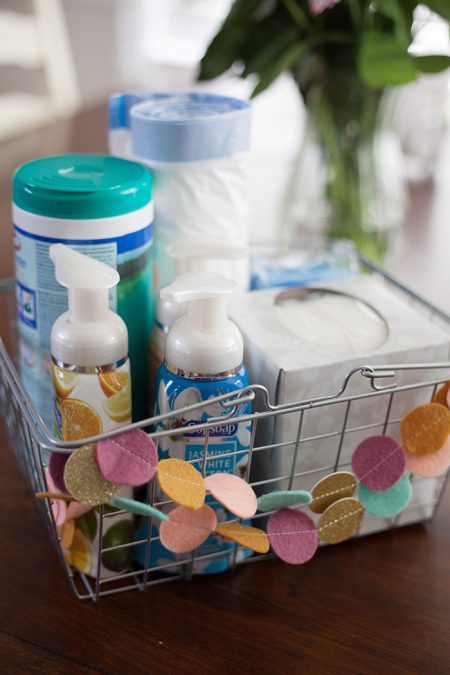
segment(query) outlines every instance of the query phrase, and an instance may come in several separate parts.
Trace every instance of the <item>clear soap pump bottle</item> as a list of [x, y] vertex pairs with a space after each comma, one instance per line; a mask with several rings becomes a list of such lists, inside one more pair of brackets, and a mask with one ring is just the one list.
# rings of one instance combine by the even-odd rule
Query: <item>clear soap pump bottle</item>
[[[174, 324], [167, 335], [164, 364], [158, 369], [156, 414], [172, 411], [230, 392], [238, 392], [248, 385], [248, 378], [243, 362], [243, 338], [238, 328], [227, 316], [227, 307], [230, 296], [237, 288], [236, 282], [214, 273], [206, 272], [181, 275], [169, 286], [161, 290], [161, 299], [176, 303], [186, 303], [186, 314]], [[250, 444], [250, 422], [235, 423], [232, 419], [227, 419], [208, 432], [206, 474], [225, 472], [245, 476]], [[192, 428], [192, 432], [177, 434], [176, 428], [216, 417], [229, 415], [230, 409], [218, 402], [189, 413], [189, 419], [182, 416], [158, 424], [158, 430], [173, 428], [173, 435], [161, 437], [159, 446], [160, 458], [176, 457], [187, 460], [196, 460], [194, 466], [201, 471], [205, 442], [205, 431]], [[212, 573], [225, 570], [230, 566], [232, 557], [228, 552], [235, 547], [213, 534], [198, 550], [198, 556], [224, 551], [224, 555], [205, 561], [195, 561], [193, 573]], [[184, 559], [169, 553], [159, 545], [152, 548], [153, 561], [170, 558], [176, 560]], [[226, 520], [228, 516], [222, 507], [207, 497], [217, 514], [218, 520]], [[239, 407], [239, 415], [250, 413], [250, 402]]]

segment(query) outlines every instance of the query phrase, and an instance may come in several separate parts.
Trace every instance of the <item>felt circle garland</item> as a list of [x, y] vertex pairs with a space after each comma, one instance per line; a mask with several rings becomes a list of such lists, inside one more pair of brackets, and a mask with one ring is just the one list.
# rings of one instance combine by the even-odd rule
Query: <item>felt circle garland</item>
[[190, 464], [183, 460], [182, 459], [165, 459], [158, 462], [157, 469], [157, 476], [158, 482], [161, 488], [172, 500], [181, 505], [195, 509], [201, 508], [204, 502], [206, 491], [202, 475]]
[[362, 504], [367, 512], [377, 517], [393, 517], [402, 511], [407, 505], [411, 499], [412, 491], [411, 483], [407, 475], [403, 475], [401, 479], [394, 486], [383, 492], [375, 492], [360, 484], [358, 488], [358, 496]]
[[105, 478], [110, 481], [132, 486], [138, 486], [149, 482], [155, 473], [158, 461], [157, 449], [153, 439], [140, 429], [136, 429], [131, 431], [101, 440], [97, 443], [96, 452], [98, 467]]
[[215, 512], [210, 506], [204, 504], [200, 508], [195, 510], [182, 506], [177, 507], [169, 513], [168, 521], [160, 523], [160, 539], [162, 544], [170, 551], [176, 553], [181, 553], [190, 552], [205, 542], [206, 540], [215, 529], [217, 524], [217, 518]]
[[450, 386], [450, 380], [438, 388], [433, 398], [433, 402], [440, 404], [444, 406], [449, 407], [449, 399], [448, 401]]
[[354, 474], [365, 487], [377, 492], [383, 492], [399, 481], [404, 472], [406, 463], [405, 458], [405, 452], [398, 442], [389, 436], [380, 435], [369, 437], [360, 443], [353, 454], [351, 463]]
[[64, 472], [65, 466], [68, 460], [70, 455], [66, 454], [58, 453], [52, 453], [50, 457], [48, 467], [48, 471], [52, 479], [53, 484], [58, 491], [62, 492], [67, 493], [67, 489], [64, 480]]
[[274, 511], [278, 509], [284, 508], [301, 504], [310, 504], [312, 500], [311, 493], [304, 490], [294, 490], [290, 491], [276, 491], [260, 496], [257, 501], [257, 510], [263, 512]]
[[249, 484], [236, 475], [227, 473], [217, 473], [207, 476], [204, 481], [206, 488], [212, 495], [215, 499], [225, 506], [230, 512], [239, 517], [246, 519], [250, 518], [256, 513], [257, 507], [257, 499], [253, 490]]
[[442, 448], [450, 434], [450, 411], [443, 406], [437, 403], [429, 403], [417, 407], [408, 413], [401, 422], [400, 431], [403, 445], [405, 449], [414, 454], [424, 455], [434, 453]]
[[70, 495], [80, 502], [95, 506], [106, 503], [119, 491], [120, 485], [106, 480], [99, 470], [96, 459], [96, 451], [95, 444], [87, 444], [77, 449], [69, 458], [65, 466], [64, 473], [64, 481]]
[[258, 553], [268, 553], [270, 546], [269, 539], [266, 533], [261, 529], [232, 522], [226, 522], [218, 524], [215, 530], [218, 534]]
[[442, 448], [436, 452], [428, 455], [418, 455], [405, 451], [406, 459], [406, 467], [413, 473], [423, 477], [434, 477], [445, 473], [450, 464], [450, 439], [448, 439]]
[[[419, 406], [405, 415], [400, 428], [402, 444], [387, 435], [371, 436], [358, 444], [350, 461], [353, 471], [338, 471], [319, 480], [309, 492], [302, 490], [277, 490], [257, 498], [251, 486], [243, 479], [233, 474], [219, 473], [203, 477], [192, 464], [175, 458], [158, 461], [156, 447], [151, 437], [140, 430], [135, 430], [80, 447], [69, 456], [54, 452], [45, 473], [48, 491], [36, 494], [40, 497], [49, 499], [55, 523], [58, 529], [63, 547], [68, 550], [75, 535], [74, 521], [95, 506], [106, 504], [151, 518], [159, 523], [160, 541], [167, 549], [175, 553], [185, 553], [195, 550], [213, 533], [259, 553], [267, 553], [271, 547], [280, 559], [290, 564], [304, 564], [314, 556], [320, 541], [330, 544], [339, 543], [353, 536], [360, 528], [365, 511], [375, 517], [388, 518], [397, 515], [408, 505], [412, 494], [412, 484], [404, 468], [420, 476], [431, 477], [444, 473], [450, 465], [450, 398], [450, 383], [446, 383], [436, 393], [432, 403]], [[148, 504], [116, 496], [121, 485], [141, 485], [149, 482], [155, 475], [161, 488], [170, 499], [179, 505], [167, 513]], [[258, 511], [262, 513], [273, 511], [267, 522], [267, 533], [256, 527], [228, 520], [217, 524], [216, 512], [204, 502], [207, 491], [234, 516], [248, 520]], [[317, 527], [311, 518], [299, 509], [306, 507], [319, 516]]]
[[312, 500], [309, 509], [315, 513], [322, 513], [332, 504], [339, 499], [346, 497], [351, 497], [354, 493], [356, 489], [357, 483], [355, 476], [351, 472], [337, 472], [325, 477], [316, 483], [311, 492]]
[[361, 524], [364, 512], [363, 504], [356, 498], [350, 497], [341, 499], [327, 507], [320, 519], [318, 525], [318, 533], [321, 540], [329, 544], [335, 544], [340, 543], [351, 537], [359, 528]]
[[318, 537], [315, 525], [310, 517], [300, 511], [289, 508], [284, 508], [271, 515], [267, 524], [267, 532], [272, 549], [280, 559], [289, 564], [304, 564], [314, 556], [318, 546]]

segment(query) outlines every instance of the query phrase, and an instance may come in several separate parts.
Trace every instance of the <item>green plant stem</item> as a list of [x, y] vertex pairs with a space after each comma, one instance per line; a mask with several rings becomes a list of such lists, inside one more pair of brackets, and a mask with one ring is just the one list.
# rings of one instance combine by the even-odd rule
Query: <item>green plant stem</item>
[[362, 27], [362, 18], [363, 20], [361, 9], [358, 0], [348, 0], [349, 9], [352, 17], [352, 20], [357, 31]]
[[308, 20], [307, 16], [296, 2], [295, 0], [282, 0], [283, 4], [288, 12], [300, 28], [307, 34], [312, 32], [312, 26]]

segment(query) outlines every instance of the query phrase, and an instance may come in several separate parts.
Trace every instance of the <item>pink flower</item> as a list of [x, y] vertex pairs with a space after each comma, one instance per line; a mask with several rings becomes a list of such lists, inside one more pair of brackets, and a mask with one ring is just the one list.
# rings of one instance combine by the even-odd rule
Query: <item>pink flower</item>
[[342, 0], [309, 0], [309, 8], [311, 13], [316, 16], [320, 14], [326, 10], [332, 8]]

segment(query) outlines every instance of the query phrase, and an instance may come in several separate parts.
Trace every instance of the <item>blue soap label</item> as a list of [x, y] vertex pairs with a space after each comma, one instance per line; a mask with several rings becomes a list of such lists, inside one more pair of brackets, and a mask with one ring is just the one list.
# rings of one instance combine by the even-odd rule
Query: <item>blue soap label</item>
[[[212, 402], [211, 404], [160, 422], [156, 426], [156, 431], [171, 430], [172, 434], [158, 437], [159, 459], [176, 458], [192, 461], [195, 468], [206, 475], [220, 472], [233, 473], [241, 477], [246, 478], [251, 435], [251, 420], [237, 423], [232, 419], [226, 420], [207, 430], [196, 428], [199, 423], [206, 422], [211, 418], [230, 416], [230, 408], [224, 406], [222, 402]], [[229, 377], [209, 380], [184, 378], [172, 373], [163, 364], [158, 371], [156, 415], [178, 410], [232, 392], [238, 392], [248, 385], [248, 377], [244, 367]], [[223, 552], [224, 555], [205, 560], [194, 560], [193, 573], [213, 573], [226, 570], [232, 562], [235, 544], [213, 533], [196, 551], [196, 557]], [[151, 566], [162, 565], [169, 562], [190, 560], [191, 554], [176, 555], [166, 550], [158, 540], [151, 544], [150, 560]], [[216, 502], [212, 496], [207, 496], [206, 501], [215, 511], [219, 522], [236, 518]], [[244, 403], [237, 409], [236, 416], [244, 416], [251, 412], [251, 403]], [[237, 553], [237, 559], [249, 556], [250, 551], [240, 549]], [[190, 431], [177, 432], [181, 427], [193, 427]], [[138, 551], [138, 557], [141, 562], [145, 547]], [[207, 450], [206, 463], [204, 458], [205, 446]], [[167, 499], [162, 493], [158, 498]], [[172, 503], [167, 510], [175, 508]], [[154, 536], [159, 535], [155, 529]]]

